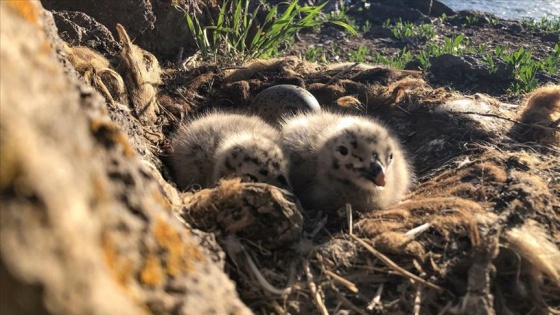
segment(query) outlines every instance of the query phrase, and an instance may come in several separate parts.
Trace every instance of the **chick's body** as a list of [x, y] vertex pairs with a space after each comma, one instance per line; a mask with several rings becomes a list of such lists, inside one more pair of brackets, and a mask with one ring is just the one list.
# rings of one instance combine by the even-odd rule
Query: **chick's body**
[[283, 147], [290, 161], [288, 175], [294, 191], [305, 208], [319, 210], [335, 210], [350, 202], [353, 208], [360, 211], [384, 208], [401, 200], [410, 186], [412, 174], [409, 164], [396, 138], [391, 135], [387, 129], [372, 118], [348, 116], [325, 112], [310, 113], [293, 117], [285, 121], [282, 126]]
[[282, 188], [288, 188], [287, 176], [287, 163], [284, 158], [280, 145], [280, 135], [277, 130], [257, 117], [217, 112], [205, 115], [187, 122], [181, 126], [171, 139], [172, 153], [168, 160], [168, 164], [174, 180], [181, 189], [196, 188], [206, 188], [214, 186], [220, 178], [231, 176], [247, 177], [254, 181], [272, 184]]

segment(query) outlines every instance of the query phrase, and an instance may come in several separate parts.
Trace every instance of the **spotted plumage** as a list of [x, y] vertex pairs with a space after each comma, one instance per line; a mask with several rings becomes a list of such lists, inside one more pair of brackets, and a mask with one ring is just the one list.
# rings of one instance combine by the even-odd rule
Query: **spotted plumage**
[[267, 183], [283, 188], [289, 188], [287, 177], [287, 164], [280, 146], [280, 136], [277, 130], [257, 117], [235, 114], [214, 112], [191, 120], [181, 126], [171, 139], [172, 154], [167, 160], [173, 179], [181, 189], [206, 188], [215, 186], [219, 179], [227, 177], [238, 176], [251, 181]]
[[282, 125], [283, 147], [290, 161], [289, 178], [295, 193], [303, 204], [304, 208], [320, 210], [335, 210], [349, 203], [357, 210], [371, 210], [384, 208], [401, 200], [411, 183], [412, 172], [398, 141], [385, 127], [372, 118], [342, 115], [325, 112], [304, 114], [287, 119]]

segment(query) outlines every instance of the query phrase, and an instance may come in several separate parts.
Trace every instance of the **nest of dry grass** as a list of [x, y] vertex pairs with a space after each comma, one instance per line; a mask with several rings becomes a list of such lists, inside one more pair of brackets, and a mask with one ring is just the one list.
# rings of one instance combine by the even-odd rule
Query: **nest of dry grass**
[[[127, 98], [122, 98], [123, 88], [113, 89], [103, 78], [95, 79], [95, 67], [110, 68], [104, 62], [76, 67], [112, 104], [130, 102], [137, 123], [156, 154], [166, 151], [165, 136], [174, 130], [184, 117], [210, 108], [247, 109], [253, 97], [266, 88], [278, 84], [294, 84], [309, 90], [325, 108], [342, 112], [375, 116], [384, 121], [400, 136], [412, 159], [418, 176], [417, 184], [404, 201], [388, 209], [356, 214], [350, 207], [335, 213], [306, 213], [289, 193], [269, 186], [225, 181], [217, 188], [186, 194], [178, 213], [192, 226], [215, 234], [228, 257], [227, 270], [237, 283], [239, 295], [256, 313], [353, 314], [399, 313], [408, 314], [535, 314], [560, 313], [560, 175], [558, 125], [560, 87], [548, 87], [535, 93], [521, 110], [485, 97], [472, 97], [430, 87], [419, 72], [396, 70], [384, 67], [352, 64], [321, 67], [292, 57], [268, 61], [257, 61], [238, 69], [219, 69], [208, 64], [184, 71], [152, 69], [158, 64], [143, 65], [144, 82], [157, 82], [156, 73], [162, 76], [156, 90], [126, 84]], [[140, 59], [123, 56], [124, 64], [143, 63]], [[123, 115], [118, 106], [110, 106], [114, 116]], [[127, 54], [143, 55], [132, 45]], [[153, 110], [139, 111], [146, 103]], [[165, 166], [157, 162], [160, 171], [165, 172]], [[129, 65], [123, 71], [135, 71]]]

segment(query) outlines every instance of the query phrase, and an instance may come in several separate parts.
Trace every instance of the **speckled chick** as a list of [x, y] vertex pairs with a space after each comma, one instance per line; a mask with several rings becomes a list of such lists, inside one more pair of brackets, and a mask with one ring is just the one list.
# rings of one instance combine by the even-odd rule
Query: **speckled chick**
[[281, 188], [289, 188], [287, 177], [287, 163], [282, 152], [280, 144], [280, 135], [277, 130], [257, 117], [235, 114], [214, 112], [189, 121], [180, 127], [171, 139], [172, 154], [167, 160], [173, 179], [181, 189], [206, 188], [215, 186], [220, 178], [237, 176], [257, 182], [269, 183]]
[[320, 112], [321, 108], [316, 98], [308, 91], [298, 86], [287, 84], [280, 84], [268, 88], [260, 92], [252, 101], [250, 107], [250, 112], [259, 116], [267, 122], [278, 127], [282, 116], [291, 115], [304, 112]]
[[374, 119], [365, 117], [341, 115], [327, 112], [298, 115], [286, 120], [282, 125], [283, 147], [290, 161], [289, 178], [295, 193], [307, 210], [336, 210], [350, 202], [354, 210], [363, 211], [385, 208], [400, 201], [410, 186], [412, 175], [410, 166], [397, 140], [387, 129]]

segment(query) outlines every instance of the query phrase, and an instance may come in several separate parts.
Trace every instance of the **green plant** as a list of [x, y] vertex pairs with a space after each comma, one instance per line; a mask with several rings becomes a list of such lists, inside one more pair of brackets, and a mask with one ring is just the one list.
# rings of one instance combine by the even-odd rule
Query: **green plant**
[[559, 72], [560, 64], [560, 46], [559, 44], [555, 44], [555, 46], [551, 54], [543, 59], [542, 61], [539, 61], [539, 68], [544, 71], [554, 75], [555, 74]]
[[399, 69], [403, 69], [405, 65], [408, 61], [412, 60], [412, 53], [405, 48], [403, 48], [400, 52], [390, 58], [386, 57], [382, 55], [378, 52], [371, 56], [372, 62], [385, 65]]
[[444, 42], [442, 47], [438, 49], [437, 55], [446, 54], [456, 54], [460, 53], [464, 51], [462, 48], [461, 44], [464, 39], [464, 35], [460, 34], [461, 35], [454, 36], [450, 38], [448, 37], [444, 38]]
[[535, 89], [538, 85], [538, 81], [536, 78], [538, 67], [535, 63], [531, 64], [525, 64], [519, 67], [517, 73], [517, 81], [513, 83], [512, 87], [512, 91], [517, 94], [521, 92], [528, 92]]
[[366, 33], [371, 29], [371, 24], [369, 20], [367, 20], [364, 23], [363, 27], [362, 25], [362, 30], [365, 34]]
[[[347, 13], [347, 8], [344, 4], [338, 11], [329, 12], [326, 14], [328, 22], [341, 26], [347, 30], [347, 31], [353, 35], [357, 35], [356, 29], [359, 29], [359, 27], [354, 19], [350, 17]], [[320, 6], [323, 6], [328, 2], [326, 1]]]
[[318, 62], [323, 60], [321, 59], [325, 59], [324, 51], [322, 46], [312, 46], [307, 49], [305, 59], [308, 60], [312, 62]]
[[497, 72], [497, 67], [495, 64], [492, 54], [487, 54], [483, 56], [483, 62], [488, 66], [490, 75], [491, 74], [493, 74]]
[[[203, 58], [207, 60], [226, 62], [241, 63], [254, 58], [265, 58], [275, 55], [279, 46], [283, 43], [293, 38], [294, 34], [301, 29], [310, 28], [326, 23], [318, 18], [326, 2], [318, 6], [299, 6], [297, 0], [291, 1], [283, 13], [279, 13], [278, 6], [272, 6], [263, 21], [257, 21], [257, 15], [260, 5], [251, 12], [249, 8], [250, 0], [224, 0], [216, 20], [209, 25], [203, 25], [196, 16], [192, 16], [180, 7], [176, 7], [184, 12], [188, 28]], [[354, 34], [355, 30], [345, 23], [340, 21], [329, 21], [329, 22], [343, 27]]]
[[509, 46], [507, 45], [496, 45], [494, 49], [494, 54], [498, 57], [503, 59], [506, 51], [508, 50]]
[[409, 37], [415, 37], [427, 39], [431, 39], [435, 37], [435, 32], [431, 24], [424, 23], [417, 25], [413, 23], [409, 22], [404, 22], [400, 19], [393, 24], [389, 18], [383, 23], [383, 27], [389, 29], [392, 33], [394, 37], [399, 39]]
[[522, 21], [522, 25], [527, 28], [532, 29], [538, 29], [542, 30], [546, 32], [560, 32], [560, 17], [556, 17], [550, 18], [543, 16], [539, 22], [539, 20], [531, 19], [523, 19]]
[[350, 52], [349, 60], [347, 61], [356, 62], [364, 62], [366, 61], [365, 57], [369, 54], [369, 49], [363, 46], [361, 46], [356, 50], [354, 50]]
[[473, 25], [478, 23], [479, 22], [479, 18], [475, 16], [466, 16], [466, 23], [462, 24], [463, 28], [466, 25]]

